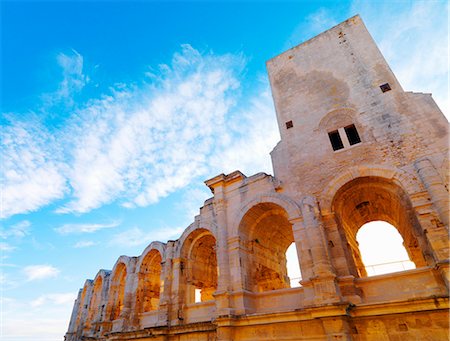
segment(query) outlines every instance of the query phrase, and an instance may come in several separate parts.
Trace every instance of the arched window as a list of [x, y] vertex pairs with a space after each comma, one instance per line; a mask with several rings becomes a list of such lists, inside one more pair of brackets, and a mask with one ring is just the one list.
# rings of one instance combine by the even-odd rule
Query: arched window
[[138, 312], [147, 312], [159, 309], [159, 307], [161, 280], [161, 273], [162, 269], [161, 265], [162, 259], [160, 252], [155, 249], [149, 251], [142, 262], [138, 276], [139, 280], [137, 295], [137, 306]]
[[[290, 278], [287, 265], [288, 261], [287, 252], [291, 246], [288, 255], [292, 253], [292, 250], [296, 251], [292, 245], [294, 241], [292, 226], [288, 219], [287, 212], [281, 207], [272, 203], [261, 203], [252, 207], [244, 216], [239, 227], [239, 232], [241, 239], [241, 249], [240, 254], [244, 288], [249, 291], [258, 292], [287, 288], [291, 287], [291, 279], [298, 282], [298, 278], [294, 279], [294, 275]], [[294, 267], [289, 261], [289, 267]], [[297, 260], [297, 269], [299, 269]]]
[[414, 264], [410, 259], [407, 252], [403, 244], [403, 239], [396, 228], [392, 225], [383, 221], [373, 221], [363, 225], [358, 231], [356, 237], [363, 262], [368, 276], [378, 275], [388, 273], [407, 270], [416, 268]]
[[182, 250], [181, 255], [183, 267], [184, 279], [186, 283], [186, 303], [198, 303], [213, 300], [213, 294], [217, 289], [217, 267], [216, 244], [216, 239], [208, 230], [199, 228], [195, 230], [189, 235], [184, 244]]
[[124, 306], [124, 300], [125, 292], [126, 278], [127, 272], [125, 264], [121, 263], [117, 267], [115, 274], [112, 280], [112, 285], [113, 304], [111, 314], [111, 320], [115, 320], [119, 318]]
[[[368, 273], [365, 265], [371, 261], [362, 260], [362, 252], [357, 235], [363, 225], [377, 221], [383, 221], [389, 223], [393, 229], [400, 234], [400, 245], [402, 242], [408, 256], [405, 260], [409, 259], [418, 267], [427, 266], [425, 255], [430, 252], [422, 231], [407, 193], [394, 182], [385, 178], [367, 176], [354, 179], [343, 186], [337, 192], [333, 200], [333, 209], [338, 225], [346, 244], [345, 250], [350, 268], [350, 273], [358, 277], [367, 277]], [[387, 238], [378, 245], [377, 253], [382, 254], [386, 248]], [[361, 233], [367, 229], [365, 227]]]

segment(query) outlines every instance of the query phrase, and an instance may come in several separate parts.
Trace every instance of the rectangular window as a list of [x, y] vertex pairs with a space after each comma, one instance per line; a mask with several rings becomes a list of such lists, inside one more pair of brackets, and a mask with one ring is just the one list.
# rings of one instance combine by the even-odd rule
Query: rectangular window
[[338, 131], [336, 130], [334, 131], [328, 133], [328, 134], [332, 147], [334, 151], [344, 148], [341, 138]]
[[352, 124], [344, 128], [350, 145], [353, 145], [361, 142], [361, 140], [357, 131], [356, 127]]

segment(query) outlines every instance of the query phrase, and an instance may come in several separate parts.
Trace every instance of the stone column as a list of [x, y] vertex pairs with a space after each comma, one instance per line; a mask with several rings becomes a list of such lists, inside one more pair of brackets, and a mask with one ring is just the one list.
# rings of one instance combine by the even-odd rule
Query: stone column
[[129, 330], [133, 327], [131, 322], [132, 316], [132, 309], [135, 305], [136, 296], [137, 292], [138, 280], [138, 275], [139, 274], [135, 273], [136, 267], [137, 257], [133, 257], [130, 261], [127, 266], [127, 274], [125, 284], [124, 297], [123, 308], [120, 313], [119, 318], [123, 320], [123, 324], [124, 330]]
[[450, 276], [448, 256], [449, 250], [448, 240], [449, 214], [449, 193], [436, 169], [428, 158], [421, 158], [415, 162], [415, 168], [431, 199], [434, 208], [440, 221], [433, 221], [424, 231], [431, 246], [435, 260], [435, 268], [441, 273], [447, 288], [449, 288]]
[[170, 326], [182, 324], [184, 319], [183, 312], [183, 304], [185, 300], [184, 296], [185, 294], [185, 287], [181, 288], [182, 277], [183, 275], [183, 271], [187, 270], [183, 268], [187, 265], [183, 264], [180, 258], [172, 258], [172, 279], [170, 295], [169, 320], [169, 324]]
[[449, 193], [442, 180], [439, 174], [431, 162], [428, 158], [421, 158], [414, 163], [415, 167], [418, 173], [421, 180], [428, 192], [431, 198], [434, 207], [437, 213], [442, 224], [448, 227], [449, 223]]
[[165, 259], [161, 264], [162, 268], [161, 277], [162, 284], [161, 288], [158, 319], [158, 325], [160, 326], [169, 325], [170, 318], [169, 320], [171, 305], [171, 296], [173, 276], [172, 273], [172, 264], [175, 241], [168, 241], [166, 246], [165, 255]]
[[[305, 288], [314, 287], [314, 293], [313, 304], [321, 304], [337, 302], [340, 300], [338, 287], [336, 283], [336, 275], [330, 261], [329, 255], [325, 238], [325, 233], [323, 229], [323, 225], [321, 221], [319, 208], [316, 199], [311, 196], [303, 197], [301, 207], [303, 218], [303, 223], [306, 233], [304, 233], [309, 245], [308, 253], [312, 261], [312, 271], [306, 271], [313, 277], [303, 279], [302, 284]], [[301, 227], [297, 230], [301, 231]], [[308, 304], [308, 300], [304, 303]]]
[[216, 216], [217, 226], [217, 250], [216, 252], [218, 264], [218, 286], [214, 295], [216, 303], [217, 316], [231, 315], [230, 300], [229, 301], [230, 281], [230, 267], [229, 258], [227, 222], [225, 197], [223, 191], [222, 192], [223, 187], [217, 187], [214, 198], [214, 208]]

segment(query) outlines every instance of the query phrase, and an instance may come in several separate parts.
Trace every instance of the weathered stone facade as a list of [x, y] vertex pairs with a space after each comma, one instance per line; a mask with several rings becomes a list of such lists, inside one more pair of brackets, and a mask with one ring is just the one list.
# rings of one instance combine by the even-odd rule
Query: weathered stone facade
[[[356, 16], [304, 43], [274, 58], [267, 63], [281, 138], [272, 153], [274, 176], [261, 173], [248, 177], [237, 171], [227, 175], [221, 174], [205, 182], [213, 194], [178, 240], [165, 243], [152, 242], [139, 257], [120, 256], [112, 271], [101, 270], [93, 280], [87, 280], [75, 303], [66, 340], [419, 340], [448, 340], [448, 290], [449, 268], [448, 123], [429, 94], [404, 92], [360, 19]], [[382, 219], [395, 226], [403, 238], [406, 250], [416, 269], [367, 277], [355, 234], [364, 223]], [[301, 287], [290, 288], [286, 267], [286, 250], [295, 241], [302, 275]]]

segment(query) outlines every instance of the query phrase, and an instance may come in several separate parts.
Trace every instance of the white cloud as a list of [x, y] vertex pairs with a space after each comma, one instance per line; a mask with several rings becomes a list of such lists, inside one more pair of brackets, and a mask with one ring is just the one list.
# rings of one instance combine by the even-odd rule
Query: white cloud
[[56, 57], [57, 64], [61, 67], [62, 74], [62, 78], [56, 91], [42, 95], [45, 104], [48, 108], [61, 103], [67, 106], [71, 106], [74, 104], [73, 95], [82, 90], [89, 81], [89, 77], [83, 73], [84, 59], [82, 55], [73, 49], [66, 53], [59, 53]]
[[270, 89], [268, 87], [260, 89], [259, 94], [249, 100], [248, 108], [244, 108], [236, 115], [236, 119], [230, 121], [232, 125], [229, 131], [234, 134], [233, 138], [230, 137], [229, 141], [224, 141], [223, 149], [219, 152], [211, 156], [211, 162], [215, 169], [221, 172], [229, 173], [235, 170], [240, 170], [249, 176], [259, 172], [272, 173], [272, 167], [270, 153], [280, 139]]
[[40, 280], [40, 279], [51, 278], [57, 277], [60, 272], [60, 270], [50, 265], [42, 264], [44, 265], [34, 265], [26, 266], [23, 270], [23, 271], [27, 278], [27, 281]]
[[141, 87], [121, 85], [109, 96], [93, 101], [77, 114], [80, 120], [74, 122], [73, 127], [76, 138], [73, 159], [72, 171], [69, 175], [69, 180], [73, 190], [74, 199], [59, 211], [64, 212], [86, 212], [120, 197], [124, 206], [145, 206], [156, 202], [162, 197], [189, 184], [194, 178], [204, 174], [208, 167], [207, 156], [212, 153], [217, 145], [215, 139], [222, 134], [225, 127], [225, 117], [234, 105], [236, 92], [239, 85], [237, 75], [244, 61], [241, 57], [232, 55], [216, 56], [212, 54], [202, 54], [188, 45], [184, 45], [181, 52], [175, 54], [170, 65], [164, 65], [156, 74], [152, 74], [152, 84], [145, 84]]
[[22, 123], [16, 121], [2, 127], [1, 141], [2, 165], [2, 207], [0, 215], [3, 219], [15, 214], [34, 211], [63, 196], [65, 189], [65, 179], [61, 173], [61, 165], [54, 159], [58, 152], [54, 146], [54, 138], [37, 122]]
[[185, 228], [183, 227], [178, 228], [166, 227], [155, 230], [151, 230], [145, 231], [137, 226], [132, 228], [124, 231], [117, 234], [113, 236], [109, 242], [109, 246], [115, 246], [132, 247], [137, 246], [146, 245], [153, 241], [160, 241], [164, 242], [171, 239], [178, 239]]
[[14, 224], [7, 229], [4, 229], [0, 230], [0, 237], [4, 239], [10, 238], [11, 237], [18, 238], [22, 238], [28, 235], [30, 232], [31, 223], [27, 220], [24, 220]]
[[73, 303], [76, 298], [76, 294], [72, 293], [56, 293], [52, 294], [48, 294], [42, 295], [35, 299], [30, 302], [32, 303], [30, 303], [32, 307], [38, 307], [44, 305], [64, 305], [68, 304]]
[[[43, 156], [23, 167], [24, 176], [20, 177], [23, 187], [15, 186], [14, 176], [20, 166], [16, 151], [12, 150], [5, 153], [15, 159], [6, 183], [12, 194], [5, 206], [5, 216], [35, 210], [69, 193], [68, 202], [56, 211], [60, 213], [79, 212], [84, 213], [108, 203], [116, 201], [126, 207], [145, 206], [154, 203], [173, 192], [221, 172], [238, 169], [250, 175], [255, 172], [263, 171], [270, 172], [270, 151], [278, 140], [276, 121], [266, 78], [258, 83], [254, 95], [242, 97], [239, 80], [246, 59], [240, 55], [215, 55], [211, 52], [202, 53], [185, 44], [179, 53], [175, 53], [170, 65], [160, 66], [159, 70], [147, 75], [152, 81], [139, 86], [122, 84], [115, 87], [108, 96], [92, 100], [71, 116], [63, 130], [54, 132], [54, 137], [49, 135], [38, 145]], [[65, 225], [56, 230], [61, 233], [90, 232], [90, 226], [74, 225]], [[26, 126], [21, 133], [33, 141], [38, 140], [44, 130]], [[39, 155], [29, 143], [24, 143], [23, 155]], [[74, 73], [81, 72], [82, 68], [80, 60], [73, 67]], [[30, 197], [22, 194], [36, 192]], [[101, 226], [93, 225], [91, 230], [95, 230]], [[56, 142], [64, 143], [64, 148]]]
[[113, 223], [103, 224], [65, 224], [59, 227], [54, 229], [57, 233], [64, 235], [70, 234], [89, 233], [93, 233], [100, 230], [104, 229], [108, 229], [117, 227], [120, 223], [118, 222], [111, 222]]
[[75, 243], [73, 247], [76, 248], [85, 248], [90, 247], [98, 244], [92, 241], [77, 241], [79, 242]]

